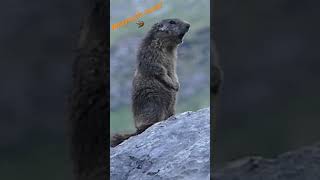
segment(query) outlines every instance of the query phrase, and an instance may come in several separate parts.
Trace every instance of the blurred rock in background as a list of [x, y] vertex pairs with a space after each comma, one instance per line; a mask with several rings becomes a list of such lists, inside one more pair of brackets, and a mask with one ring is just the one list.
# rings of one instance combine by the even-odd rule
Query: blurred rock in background
[[59, 0], [54, 1], [40, 0], [25, 1], [21, 0], [3, 0], [0, 7], [0, 20], [1, 24], [0, 33], [0, 80], [1, 84], [0, 95], [0, 120], [0, 144], [1, 154], [0, 167], [1, 171], [0, 179], [25, 179], [32, 176], [34, 180], [43, 180], [70, 179], [71, 173], [69, 157], [65, 135], [65, 116], [64, 118], [66, 100], [71, 84], [71, 65], [74, 59], [76, 45], [81, 22], [83, 5], [78, 1], [74, 0], [69, 1]]
[[320, 105], [320, 73], [319, 69], [320, 63], [320, 40], [319, 13], [318, 9], [320, 1], [279, 0], [257, 1], [216, 0], [216, 9], [219, 13], [214, 17], [217, 41], [220, 49], [220, 60], [224, 73], [224, 82], [220, 102], [220, 117], [217, 121], [217, 141], [215, 147], [216, 153], [215, 162], [218, 166], [226, 162], [246, 156], [258, 155], [270, 158], [287, 151], [318, 141], [320, 137], [319, 129]]

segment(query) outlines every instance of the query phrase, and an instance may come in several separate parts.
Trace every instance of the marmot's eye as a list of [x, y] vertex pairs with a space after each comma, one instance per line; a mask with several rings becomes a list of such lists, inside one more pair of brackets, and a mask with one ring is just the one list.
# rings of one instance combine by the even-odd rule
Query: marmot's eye
[[170, 20], [169, 23], [172, 24], [176, 24], [176, 22], [172, 20]]

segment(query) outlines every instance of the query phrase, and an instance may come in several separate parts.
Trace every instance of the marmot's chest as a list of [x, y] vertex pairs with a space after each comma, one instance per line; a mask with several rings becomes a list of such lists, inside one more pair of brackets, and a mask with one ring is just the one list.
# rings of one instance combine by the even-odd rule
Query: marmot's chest
[[163, 59], [161, 61], [162, 63], [161, 64], [166, 68], [168, 73], [173, 74], [175, 73], [176, 69], [176, 57], [165, 55], [167, 56], [162, 56]]

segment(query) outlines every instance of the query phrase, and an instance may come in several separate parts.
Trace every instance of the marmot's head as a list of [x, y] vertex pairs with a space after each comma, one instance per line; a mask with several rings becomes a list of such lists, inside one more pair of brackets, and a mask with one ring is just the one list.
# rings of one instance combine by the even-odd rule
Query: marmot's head
[[162, 44], [169, 46], [175, 46], [181, 43], [184, 36], [188, 31], [190, 27], [190, 24], [186, 22], [179, 19], [166, 19], [154, 24], [151, 29], [149, 33], [149, 34], [153, 40], [155, 39], [161, 41]]

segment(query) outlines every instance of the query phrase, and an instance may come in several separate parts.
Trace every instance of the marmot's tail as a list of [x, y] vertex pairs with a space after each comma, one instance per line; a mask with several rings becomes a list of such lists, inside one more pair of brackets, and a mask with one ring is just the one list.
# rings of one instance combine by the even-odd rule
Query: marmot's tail
[[114, 147], [118, 145], [132, 136], [134, 136], [138, 134], [139, 134], [137, 130], [136, 132], [129, 134], [117, 134], [113, 135], [110, 142], [110, 146], [113, 147]]

